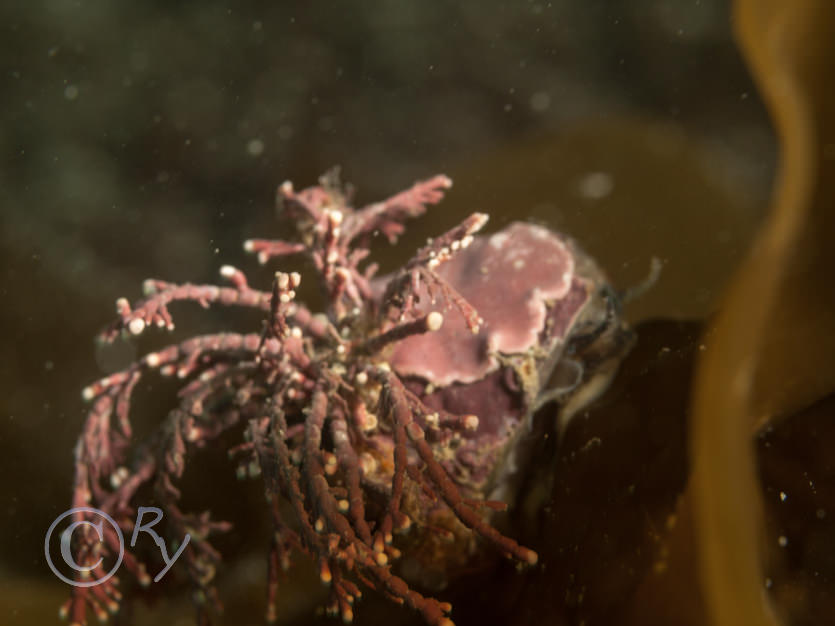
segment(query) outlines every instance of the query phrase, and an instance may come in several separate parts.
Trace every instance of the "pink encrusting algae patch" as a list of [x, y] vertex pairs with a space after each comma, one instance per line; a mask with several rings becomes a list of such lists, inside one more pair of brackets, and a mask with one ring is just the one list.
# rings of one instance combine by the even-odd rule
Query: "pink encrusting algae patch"
[[438, 274], [454, 287], [478, 312], [484, 323], [477, 334], [470, 333], [462, 316], [453, 314], [451, 303], [434, 304], [426, 290], [421, 290], [419, 308], [425, 311], [440, 309], [444, 313], [445, 325], [436, 333], [410, 337], [398, 343], [389, 362], [402, 375], [419, 377], [442, 386], [456, 382], [467, 383], [479, 380], [498, 365], [491, 353], [522, 353], [537, 344], [546, 320], [546, 301], [560, 300], [570, 291], [574, 272], [574, 258], [566, 243], [553, 233], [539, 226], [518, 222], [489, 237], [477, 237], [466, 250], [461, 251], [437, 269]]

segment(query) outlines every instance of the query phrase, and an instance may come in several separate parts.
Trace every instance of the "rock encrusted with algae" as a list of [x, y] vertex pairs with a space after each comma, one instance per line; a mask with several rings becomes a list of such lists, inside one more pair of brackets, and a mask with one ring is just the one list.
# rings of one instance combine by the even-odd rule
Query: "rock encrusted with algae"
[[[451, 605], [417, 592], [401, 576], [405, 571], [425, 587], [442, 587], [478, 546], [476, 536], [507, 557], [532, 566], [538, 555], [494, 527], [491, 512], [513, 501], [510, 476], [522, 466], [517, 444], [531, 415], [544, 401], [557, 400], [566, 408], [605, 363], [616, 363], [630, 336], [617, 315], [617, 301], [597, 266], [572, 242], [541, 227], [517, 223], [489, 237], [477, 237], [488, 216], [476, 213], [423, 247], [394, 275], [375, 279], [376, 265], [367, 262], [370, 238], [379, 233], [394, 243], [409, 218], [418, 217], [452, 185], [448, 178], [438, 175], [386, 200], [356, 210], [334, 175], [325, 175], [318, 185], [297, 193], [289, 182], [279, 186], [279, 201], [298, 231], [295, 241], [251, 239], [244, 246], [262, 261], [302, 254], [312, 264], [326, 298], [326, 312], [316, 315], [295, 300], [301, 274], [276, 272], [270, 291], [252, 288], [242, 270], [224, 265], [220, 272], [228, 286], [145, 282], [146, 297], [132, 305], [123, 297], [117, 301], [118, 320], [100, 335], [103, 341], [139, 334], [154, 326], [174, 328], [168, 306], [179, 300], [263, 310], [264, 324], [258, 332], [201, 335], [147, 354], [127, 368], [89, 385], [82, 395], [93, 404], [76, 450], [75, 507], [93, 506], [113, 517], [122, 529], [130, 530], [137, 511], [137, 490], [149, 483], [165, 515], [166, 533], [175, 538], [191, 535], [181, 559], [192, 582], [201, 624], [221, 607], [211, 581], [221, 559], [209, 537], [230, 527], [208, 514], [182, 511], [177, 483], [191, 457], [227, 430], [241, 431], [244, 441], [230, 450], [241, 475], [262, 478], [274, 529], [269, 552], [268, 619], [274, 619], [280, 569], [289, 567], [293, 555], [301, 552], [317, 562], [322, 580], [330, 586], [327, 610], [348, 622], [365, 585], [421, 613], [428, 624], [450, 624]], [[183, 380], [178, 403], [147, 442], [134, 443], [129, 416], [134, 387], [151, 371]], [[62, 611], [75, 623], [83, 624], [89, 607], [101, 618], [118, 609], [121, 596], [112, 578], [97, 586], [76, 588]], [[95, 577], [119, 547], [113, 532], [100, 539], [87, 524], [75, 532], [75, 562], [92, 569], [79, 578]], [[128, 551], [123, 564], [143, 585], [151, 582], [144, 565]], [[428, 545], [443, 555], [427, 568]], [[562, 383], [543, 393], [553, 374]]]

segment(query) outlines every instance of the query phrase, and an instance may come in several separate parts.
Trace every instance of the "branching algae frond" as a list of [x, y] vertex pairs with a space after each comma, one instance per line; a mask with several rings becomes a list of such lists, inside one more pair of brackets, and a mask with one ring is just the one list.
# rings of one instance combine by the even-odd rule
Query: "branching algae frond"
[[[82, 392], [92, 406], [76, 450], [74, 507], [93, 506], [111, 515], [125, 532], [133, 530], [139, 487], [152, 484], [170, 538], [191, 537], [175, 567], [186, 567], [203, 624], [220, 607], [212, 582], [220, 557], [209, 538], [230, 525], [180, 509], [178, 487], [187, 459], [229, 429], [243, 430], [244, 442], [229, 451], [243, 474], [263, 479], [274, 531], [269, 552], [267, 620], [275, 619], [280, 571], [299, 553], [315, 561], [330, 592], [327, 610], [348, 622], [365, 586], [419, 612], [428, 624], [450, 624], [450, 605], [414, 590], [440, 588], [461, 571], [475, 550], [487, 545], [524, 565], [536, 564], [539, 556], [493, 526], [491, 512], [513, 503], [513, 478], [524, 468], [520, 432], [528, 432], [533, 412], [546, 401], [558, 400], [564, 418], [607, 380], [632, 337], [619, 319], [617, 301], [599, 269], [572, 241], [540, 227], [517, 223], [488, 238], [475, 235], [489, 219], [478, 212], [431, 241], [390, 277], [375, 278], [376, 265], [367, 261], [371, 237], [380, 233], [394, 244], [407, 219], [422, 215], [452, 184], [446, 176], [436, 176], [382, 202], [356, 210], [334, 176], [324, 176], [319, 185], [296, 193], [289, 182], [279, 186], [279, 202], [298, 230], [295, 241], [249, 240], [244, 246], [263, 263], [290, 255], [307, 256], [326, 296], [326, 314], [314, 314], [295, 299], [300, 274], [277, 272], [269, 292], [252, 288], [241, 270], [225, 265], [220, 271], [228, 286], [145, 282], [145, 297], [131, 306], [123, 297], [117, 301], [118, 319], [100, 335], [103, 342], [144, 332], [150, 326], [174, 328], [168, 305], [182, 301], [260, 309], [265, 318], [261, 332], [204, 334], [146, 355], [124, 370], [93, 383]], [[134, 445], [129, 417], [132, 393], [140, 379], [152, 370], [183, 380], [178, 402], [149, 441]], [[83, 624], [90, 607], [101, 618], [118, 609], [121, 595], [112, 579], [93, 587], [77, 587], [62, 611], [74, 623]], [[105, 529], [102, 542], [88, 524], [75, 531], [74, 562], [92, 567], [80, 580], [97, 577], [103, 559], [119, 550], [117, 533]], [[123, 564], [142, 585], [151, 581], [143, 564], [128, 550]], [[561, 382], [543, 394], [551, 378]]]

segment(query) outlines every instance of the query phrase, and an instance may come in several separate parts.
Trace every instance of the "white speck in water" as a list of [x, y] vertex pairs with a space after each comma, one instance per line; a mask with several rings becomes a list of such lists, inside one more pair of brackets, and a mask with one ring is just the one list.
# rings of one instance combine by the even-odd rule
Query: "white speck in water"
[[252, 156], [258, 156], [262, 154], [264, 150], [265, 145], [262, 139], [254, 138], [249, 140], [246, 147], [247, 153]]
[[765, 585], [766, 589], [771, 589], [772, 585], [773, 587], [773, 582], [771, 578], [766, 578], [765, 581]]
[[785, 548], [788, 544], [788, 538], [784, 535], [782, 535], [778, 537], [778, 544], [781, 548]]
[[77, 86], [73, 84], [65, 86], [64, 92], [64, 96], [66, 99], [71, 101], [77, 99], [79, 94], [79, 90]]
[[579, 183], [579, 191], [582, 196], [591, 199], [601, 199], [609, 195], [613, 191], [614, 183], [612, 176], [605, 172], [591, 172], [582, 177]]
[[787, 495], [785, 492], [781, 491], [779, 494], [779, 495], [781, 502], [785, 502], [787, 499]]
[[545, 112], [550, 106], [551, 100], [549, 94], [543, 91], [540, 91], [533, 94], [530, 99], [530, 105], [533, 111], [538, 112]]

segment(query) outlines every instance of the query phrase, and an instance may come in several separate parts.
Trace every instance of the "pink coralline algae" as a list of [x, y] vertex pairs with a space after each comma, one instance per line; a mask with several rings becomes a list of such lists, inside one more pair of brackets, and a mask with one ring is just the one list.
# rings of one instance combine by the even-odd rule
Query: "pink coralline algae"
[[[221, 557], [208, 539], [230, 527], [207, 514], [182, 511], [178, 483], [191, 456], [227, 431], [240, 432], [244, 441], [229, 451], [243, 475], [263, 480], [274, 532], [269, 550], [267, 620], [275, 620], [281, 569], [287, 569], [296, 553], [313, 559], [331, 592], [326, 609], [348, 623], [364, 586], [420, 613], [428, 624], [450, 624], [451, 605], [416, 590], [440, 589], [459, 573], [477, 550], [491, 548], [525, 566], [537, 564], [538, 555], [495, 527], [495, 512], [513, 504], [513, 475], [524, 469], [518, 442], [538, 408], [553, 400], [564, 411], [589, 397], [587, 383], [609, 375], [628, 346], [631, 335], [619, 319], [617, 298], [595, 263], [571, 241], [534, 224], [515, 223], [488, 237], [476, 235], [488, 218], [478, 212], [424, 246], [398, 271], [381, 279], [368, 259], [370, 238], [380, 233], [394, 244], [407, 219], [419, 216], [452, 185], [448, 177], [436, 176], [382, 202], [355, 209], [334, 175], [325, 175], [318, 185], [296, 193], [290, 182], [279, 186], [279, 205], [298, 231], [293, 241], [253, 239], [244, 244], [263, 263], [295, 254], [307, 257], [326, 297], [326, 312], [315, 315], [295, 299], [302, 276], [278, 271], [268, 292], [251, 287], [241, 269], [222, 266], [223, 286], [145, 281], [145, 297], [131, 306], [123, 297], [117, 301], [118, 318], [100, 337], [104, 342], [144, 332], [148, 327], [174, 328], [168, 306], [178, 301], [254, 308], [264, 312], [260, 332], [204, 334], [145, 355], [126, 369], [91, 384], [82, 393], [92, 406], [76, 449], [74, 507], [93, 506], [109, 514], [128, 533], [137, 514], [137, 490], [148, 484], [165, 514], [166, 532], [173, 540], [191, 534], [179, 561], [192, 582], [200, 624], [221, 608], [212, 581]], [[142, 377], [153, 371], [183, 380], [176, 404], [149, 440], [134, 444], [129, 416], [133, 391]], [[121, 594], [112, 578], [99, 586], [76, 588], [62, 611], [74, 624], [84, 623], [90, 607], [100, 619], [118, 610]], [[119, 550], [115, 532], [105, 532], [103, 541], [87, 526], [75, 533], [75, 562], [92, 566]], [[123, 564], [142, 585], [151, 581], [143, 563], [128, 550]]]
[[[524, 223], [515, 223], [488, 238], [475, 239], [466, 252], [455, 256], [438, 268], [437, 273], [450, 284], [477, 310], [485, 323], [478, 333], [469, 335], [465, 332], [466, 322], [461, 316], [451, 316], [440, 332], [408, 338], [397, 344], [391, 362], [401, 374], [418, 376], [441, 386], [454, 382], [468, 383], [482, 379], [498, 362], [489, 355], [524, 353], [535, 346], [545, 325], [547, 302], [562, 300], [569, 295], [574, 277], [574, 258], [564, 242], [544, 228]], [[576, 299], [575, 310], [579, 312], [587, 295], [581, 288]], [[501, 288], [495, 279], [501, 276]], [[428, 298], [426, 307], [433, 306]]]

